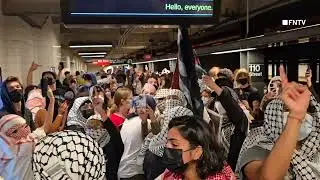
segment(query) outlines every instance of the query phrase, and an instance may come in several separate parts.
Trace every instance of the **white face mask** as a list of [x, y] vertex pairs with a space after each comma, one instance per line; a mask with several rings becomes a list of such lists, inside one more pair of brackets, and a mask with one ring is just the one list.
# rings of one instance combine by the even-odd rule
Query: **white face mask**
[[[300, 129], [299, 137], [298, 140], [301, 141], [308, 137], [309, 135], [312, 131], [313, 127], [312, 123], [313, 121], [313, 117], [311, 115], [307, 114], [306, 114], [305, 118], [302, 123]], [[288, 123], [287, 122], [287, 120], [289, 112], [284, 112], [283, 115], [284, 124]]]

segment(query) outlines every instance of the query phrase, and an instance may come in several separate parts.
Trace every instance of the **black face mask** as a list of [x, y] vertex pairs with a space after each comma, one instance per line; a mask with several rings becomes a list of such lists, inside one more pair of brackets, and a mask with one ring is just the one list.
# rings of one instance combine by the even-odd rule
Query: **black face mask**
[[50, 77], [47, 78], [48, 82], [48, 85], [52, 85], [55, 84], [56, 81], [52, 78]]
[[82, 116], [86, 119], [88, 119], [95, 114], [94, 109], [89, 109], [81, 111]]
[[165, 148], [164, 155], [162, 160], [166, 167], [168, 169], [172, 172], [177, 173], [183, 173], [186, 169], [188, 166], [188, 164], [186, 164], [183, 162], [182, 155], [183, 151], [180, 149]]
[[238, 80], [241, 85], [246, 85], [248, 83], [248, 79], [246, 78], [242, 79], [240, 79]]
[[15, 103], [20, 103], [18, 102], [22, 101], [23, 97], [23, 93], [17, 90], [15, 90], [9, 93], [10, 97], [10, 100]]

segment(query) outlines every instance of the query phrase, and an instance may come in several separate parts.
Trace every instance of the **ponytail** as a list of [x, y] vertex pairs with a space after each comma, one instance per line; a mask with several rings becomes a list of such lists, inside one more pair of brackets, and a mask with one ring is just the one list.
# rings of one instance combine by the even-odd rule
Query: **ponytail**
[[118, 108], [119, 107], [115, 104], [114, 103], [111, 107], [109, 112], [111, 113], [109, 114], [113, 114], [117, 112]]

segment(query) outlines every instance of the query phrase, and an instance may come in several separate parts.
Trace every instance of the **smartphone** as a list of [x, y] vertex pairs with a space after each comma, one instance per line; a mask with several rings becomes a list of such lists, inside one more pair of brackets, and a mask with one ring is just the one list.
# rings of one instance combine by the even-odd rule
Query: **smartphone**
[[146, 96], [138, 96], [138, 98], [135, 103], [136, 104], [136, 108], [146, 108], [147, 107]]
[[41, 89], [42, 95], [43, 97], [47, 97], [48, 89], [48, 79], [47, 78], [43, 78], [42, 80], [41, 78]]

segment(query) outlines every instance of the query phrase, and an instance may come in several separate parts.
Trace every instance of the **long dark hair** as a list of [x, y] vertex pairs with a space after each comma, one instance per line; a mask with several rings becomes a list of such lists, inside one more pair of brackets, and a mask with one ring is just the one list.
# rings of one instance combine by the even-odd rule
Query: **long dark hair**
[[185, 139], [189, 141], [191, 147], [201, 146], [203, 150], [203, 154], [199, 160], [196, 161], [197, 165], [196, 169], [198, 174], [201, 179], [204, 179], [211, 175], [213, 175], [223, 170], [224, 164], [226, 160], [226, 154], [225, 149], [218, 139], [218, 138], [214, 136], [214, 129], [209, 126], [204, 120], [194, 117], [186, 116], [175, 118], [169, 123], [169, 129], [173, 128], [177, 128], [181, 134]]

